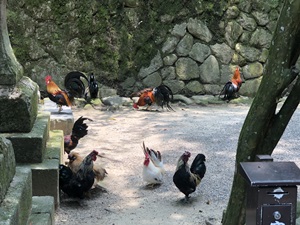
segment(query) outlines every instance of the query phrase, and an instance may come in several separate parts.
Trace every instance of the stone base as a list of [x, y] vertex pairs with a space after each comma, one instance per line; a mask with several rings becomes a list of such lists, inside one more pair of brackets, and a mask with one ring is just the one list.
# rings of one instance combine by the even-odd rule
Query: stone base
[[49, 137], [47, 144], [47, 146], [45, 158], [42, 163], [34, 164], [30, 165], [32, 169], [32, 180], [33, 190], [32, 192], [33, 196], [51, 196], [54, 198], [54, 202], [56, 209], [59, 205], [59, 166], [61, 159], [61, 155], [64, 151], [63, 150], [63, 133], [60, 129], [59, 131], [51, 131]]
[[32, 211], [29, 219], [28, 224], [37, 225], [50, 225], [55, 224], [54, 216], [55, 212], [54, 205], [54, 198], [50, 196], [44, 196], [38, 197], [40, 196], [36, 196], [32, 197]]
[[20, 80], [16, 85], [12, 86], [0, 85], [0, 125], [0, 133], [7, 132], [30, 132], [36, 119], [38, 106], [38, 85], [29, 78], [24, 76]]
[[50, 117], [49, 113], [43, 112], [38, 115], [33, 127], [31, 131], [27, 133], [7, 133], [1, 134], [12, 142], [15, 154], [15, 158], [17, 163], [39, 163], [43, 161], [45, 153], [46, 148], [46, 144], [49, 134], [49, 123]]
[[4, 198], [6, 193], [15, 174], [15, 164], [16, 166], [14, 151], [12, 147], [12, 143], [7, 139], [0, 137], [0, 187], [0, 201], [1, 203]]
[[70, 107], [63, 106], [63, 110], [60, 112], [58, 112], [58, 108], [57, 105], [48, 98], [44, 98], [44, 104], [41, 110], [46, 112], [50, 112], [51, 116], [50, 117], [50, 130], [62, 130], [65, 136], [71, 133], [73, 128], [74, 120], [73, 113]]
[[32, 184], [31, 169], [28, 167], [16, 167], [16, 173], [12, 181], [3, 201], [0, 205], [0, 221], [1, 225], [27, 225], [27, 221], [28, 221], [31, 210], [32, 202]]

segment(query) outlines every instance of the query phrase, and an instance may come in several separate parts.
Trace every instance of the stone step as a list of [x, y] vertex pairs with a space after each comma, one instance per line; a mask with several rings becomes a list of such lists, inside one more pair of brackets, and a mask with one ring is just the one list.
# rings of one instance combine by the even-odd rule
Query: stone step
[[56, 104], [48, 98], [44, 98], [44, 103], [40, 109], [51, 114], [50, 119], [50, 130], [63, 130], [64, 135], [70, 134], [72, 130], [73, 124], [74, 122], [73, 113], [70, 107], [63, 106], [63, 110], [60, 112], [58, 112], [58, 108]]
[[33, 196], [32, 199], [32, 210], [27, 224], [30, 225], [54, 225], [55, 223], [54, 216], [55, 212], [54, 205], [54, 198], [50, 196]]
[[16, 166], [14, 152], [12, 145], [12, 144], [9, 140], [5, 138], [0, 136], [0, 186], [0, 201], [1, 203], [4, 198], [6, 193], [15, 174], [15, 164]]
[[10, 185], [5, 196], [5, 197], [0, 205], [0, 225], [26, 225], [31, 211], [32, 201], [32, 183], [31, 168], [24, 166], [16, 166], [16, 172]]
[[59, 165], [62, 161], [63, 147], [63, 133], [61, 130], [51, 131], [50, 130], [47, 145], [45, 157], [42, 163], [31, 164], [32, 172], [32, 176], [33, 196], [51, 196], [54, 198], [54, 202], [56, 209], [59, 205]]
[[32, 129], [29, 133], [7, 133], [1, 134], [5, 137], [11, 141], [14, 149], [15, 157], [17, 163], [39, 163], [43, 161], [45, 155], [46, 145], [49, 133], [49, 129], [50, 113], [48, 112], [39, 112], [36, 120]]

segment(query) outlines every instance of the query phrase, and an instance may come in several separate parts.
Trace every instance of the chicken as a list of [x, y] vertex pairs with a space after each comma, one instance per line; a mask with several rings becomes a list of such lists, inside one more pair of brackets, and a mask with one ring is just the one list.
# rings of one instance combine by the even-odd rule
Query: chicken
[[[77, 173], [79, 169], [79, 167], [82, 161], [83, 161], [83, 157], [81, 157], [79, 153], [72, 151], [71, 151], [68, 156], [69, 162], [68, 161], [68, 166], [69, 166], [73, 173]], [[98, 182], [103, 180], [107, 174], [106, 170], [103, 168], [98, 164], [94, 164], [93, 166], [93, 170], [95, 175], [95, 180], [94, 184], [95, 186]]]
[[144, 141], [143, 144], [143, 149], [145, 157], [143, 165], [143, 179], [147, 184], [147, 186], [152, 186], [152, 187], [157, 184], [161, 184], [162, 183], [163, 175], [165, 171], [161, 154], [159, 151], [156, 151], [145, 146]]
[[87, 136], [88, 131], [87, 129], [88, 127], [86, 123], [84, 123], [85, 120], [94, 121], [88, 118], [85, 118], [81, 116], [81, 117], [77, 119], [73, 126], [71, 134], [67, 135], [64, 136], [64, 150], [68, 155], [70, 152], [70, 151], [77, 147], [79, 140], [85, 136], [86, 134]]
[[70, 197], [73, 197], [84, 198], [84, 194], [89, 191], [94, 183], [95, 175], [93, 171], [93, 163], [97, 158], [98, 152], [94, 150], [90, 153], [90, 154], [86, 156], [79, 166], [78, 171], [75, 173], [71, 172], [73, 171], [69, 167], [62, 165], [59, 166], [59, 188]]
[[83, 98], [85, 95], [86, 90], [85, 85], [81, 78], [83, 78], [84, 81], [85, 79], [87, 83], [89, 82], [87, 77], [82, 73], [78, 71], [73, 71], [69, 73], [68, 73], [65, 78], [64, 83], [65, 88], [70, 92], [73, 97], [79, 98]]
[[[98, 97], [98, 93], [99, 89], [98, 84], [93, 73], [91, 73], [89, 77], [89, 90], [90, 98], [92, 99], [96, 99]], [[86, 94], [86, 99], [88, 98]]]
[[59, 108], [59, 112], [63, 111], [62, 110], [62, 106], [66, 106], [71, 107], [72, 105], [73, 98], [72, 97], [67, 91], [63, 90], [60, 89], [54, 81], [53, 81], [51, 76], [49, 75], [48, 75], [45, 77], [46, 87], [47, 85], [46, 89], [48, 96], [50, 100], [56, 103]]
[[170, 100], [173, 100], [173, 94], [171, 90], [168, 86], [164, 85], [160, 85], [160, 86], [153, 88], [147, 88], [140, 91], [132, 94], [131, 97], [139, 97], [138, 101], [132, 105], [136, 109], [140, 108], [138, 107], [148, 105], [147, 110], [152, 104], [156, 103], [159, 106], [163, 108], [166, 104], [167, 109], [170, 110], [174, 111], [174, 110], [169, 104]]
[[188, 199], [190, 194], [194, 192], [195, 192], [196, 188], [200, 183], [204, 176], [206, 171], [206, 167], [205, 163], [206, 159], [204, 155], [202, 154], [198, 154], [195, 158], [190, 168], [188, 162], [188, 161], [191, 155], [191, 153], [187, 151], [185, 151], [178, 161], [176, 171], [174, 175], [173, 176], [173, 181], [175, 185], [185, 196], [186, 202]]
[[[99, 89], [98, 84], [93, 73], [90, 74], [89, 78], [88, 80], [87, 76], [82, 73], [77, 71], [73, 71], [73, 72], [68, 73], [65, 79], [64, 83], [65, 87], [74, 97], [79, 98], [85, 98], [86, 101], [97, 98]], [[86, 81], [88, 88], [87, 88], [82, 80]]]
[[241, 75], [240, 74], [239, 67], [237, 66], [231, 80], [226, 83], [223, 88], [219, 95], [220, 98], [222, 94], [223, 95], [224, 95], [222, 99], [228, 101], [232, 100], [234, 98], [238, 97], [237, 94], [239, 90], [242, 85]]

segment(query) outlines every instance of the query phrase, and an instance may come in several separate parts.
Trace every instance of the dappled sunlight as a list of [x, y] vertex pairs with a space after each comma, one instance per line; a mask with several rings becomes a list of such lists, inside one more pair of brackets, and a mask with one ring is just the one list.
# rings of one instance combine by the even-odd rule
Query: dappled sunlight
[[[89, 122], [88, 135], [81, 139], [76, 150], [85, 155], [93, 149], [97, 150], [104, 157], [99, 157], [95, 163], [100, 163], [109, 173], [101, 184], [107, 189], [107, 193], [99, 191], [94, 193], [91, 198], [83, 200], [87, 221], [92, 221], [98, 224], [124, 224], [124, 222], [137, 221], [142, 225], [153, 224], [162, 224], [166, 225], [179, 224], [205, 224], [205, 220], [215, 225], [220, 225], [223, 211], [226, 207], [229, 198], [235, 167], [235, 158], [238, 140], [243, 123], [248, 111], [248, 107], [242, 106], [229, 105], [224, 106], [190, 107], [174, 107], [176, 112], [163, 112], [159, 113], [136, 110], [125, 108], [119, 111], [79, 110], [74, 110], [74, 118], [81, 116], [86, 116], [94, 120]], [[182, 201], [185, 197], [175, 186], [172, 179], [175, 171], [178, 159], [186, 151], [191, 151], [191, 156], [189, 161], [190, 165], [198, 153], [206, 154], [206, 163], [207, 171], [199, 186], [189, 199], [188, 203]], [[163, 184], [148, 189], [142, 178], [142, 171], [144, 156], [142, 148], [143, 141], [147, 147], [161, 151], [166, 172], [163, 178]], [[291, 122], [275, 150], [272, 156], [277, 161], [294, 161], [299, 165], [300, 153], [298, 149], [298, 140], [293, 138], [295, 132], [299, 133], [300, 127], [298, 114]], [[72, 213], [76, 213], [76, 207], [71, 207], [63, 204], [59, 211], [60, 217], [67, 220], [68, 224], [72, 224]], [[93, 215], [92, 210], [97, 207], [97, 216]], [[94, 216], [98, 220], [87, 219]], [[59, 220], [57, 224], [63, 224]]]

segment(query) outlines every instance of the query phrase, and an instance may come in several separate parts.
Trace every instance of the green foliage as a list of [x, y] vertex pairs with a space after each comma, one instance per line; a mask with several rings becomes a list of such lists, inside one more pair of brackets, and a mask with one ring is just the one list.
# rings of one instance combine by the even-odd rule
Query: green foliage
[[[109, 82], [113, 81], [117, 82], [125, 80], [129, 76], [136, 76], [140, 68], [148, 66], [151, 60], [160, 48], [165, 38], [176, 23], [187, 22], [187, 18], [196, 17], [200, 18], [207, 16], [207, 22], [217, 33], [219, 21], [228, 3], [224, 0], [219, 1], [181, 0], [174, 0], [168, 1], [156, 0], [138, 1], [137, 7], [133, 8], [125, 7], [123, 0], [116, 0], [103, 1], [95, 0], [78, 1], [70, 0], [55, 0], [51, 1], [39, 0], [27, 0], [22, 4], [15, 0], [10, 3], [11, 13], [9, 17], [11, 28], [11, 41], [17, 57], [23, 65], [27, 65], [25, 69], [35, 67], [29, 55], [31, 40], [36, 41], [58, 66], [65, 67], [70, 70], [77, 69], [86, 72], [92, 71], [103, 80]], [[69, 65], [65, 55], [68, 51], [76, 54], [68, 56], [82, 62], [82, 67], [74, 68], [74, 65]], [[29, 23], [31, 28], [36, 27], [40, 31], [25, 34]], [[75, 46], [66, 46], [74, 39], [79, 40]], [[28, 16], [25, 20], [19, 16], [21, 10]]]

